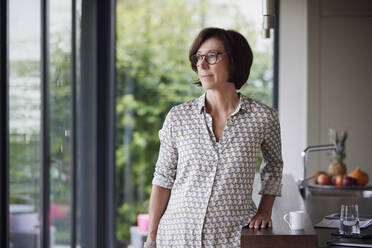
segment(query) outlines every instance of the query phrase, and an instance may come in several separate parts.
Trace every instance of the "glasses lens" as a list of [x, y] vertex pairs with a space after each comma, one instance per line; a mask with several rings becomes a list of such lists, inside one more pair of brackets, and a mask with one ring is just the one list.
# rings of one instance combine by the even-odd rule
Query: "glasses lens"
[[217, 60], [217, 53], [208, 53], [206, 57], [206, 60], [208, 64], [215, 64]]
[[192, 55], [191, 59], [193, 64], [196, 65], [197, 65], [198, 61], [201, 59], [199, 55], [193, 54], [195, 55]]

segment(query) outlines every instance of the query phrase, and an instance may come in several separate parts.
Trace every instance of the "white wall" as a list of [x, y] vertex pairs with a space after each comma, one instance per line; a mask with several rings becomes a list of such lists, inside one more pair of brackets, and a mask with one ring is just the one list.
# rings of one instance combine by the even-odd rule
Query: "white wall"
[[[328, 134], [329, 127], [341, 130], [345, 128], [349, 129], [349, 137], [346, 144], [346, 162], [349, 172], [358, 165], [372, 176], [372, 162], [369, 155], [372, 145], [372, 31], [372, 1], [368, 0], [310, 0], [309, 5], [309, 33], [309, 58], [308, 69], [309, 73], [308, 84], [309, 89], [308, 100], [308, 143], [312, 145], [329, 143]], [[311, 173], [326, 169], [330, 161], [328, 154], [324, 153], [312, 160], [310, 168]]]
[[[279, 107], [282, 130], [284, 171], [291, 174], [297, 179], [302, 176], [302, 164], [301, 153], [305, 147], [309, 145], [328, 144], [328, 129], [332, 127], [338, 129], [349, 128], [349, 138], [347, 142], [347, 157], [346, 161], [349, 171], [359, 166], [372, 176], [372, 164], [369, 154], [372, 147], [372, 95], [372, 0], [281, 0], [280, 4], [279, 85]], [[320, 154], [312, 154], [309, 166], [308, 176], [318, 170], [327, 170], [329, 162], [328, 155], [324, 152]]]
[[306, 121], [307, 109], [307, 53], [306, 4], [306, 0], [280, 0], [280, 6], [279, 57], [279, 109], [282, 134], [282, 140], [284, 167], [284, 173], [288, 173], [293, 175], [295, 179], [301, 178], [303, 174], [301, 153], [307, 145], [306, 135], [307, 125]]

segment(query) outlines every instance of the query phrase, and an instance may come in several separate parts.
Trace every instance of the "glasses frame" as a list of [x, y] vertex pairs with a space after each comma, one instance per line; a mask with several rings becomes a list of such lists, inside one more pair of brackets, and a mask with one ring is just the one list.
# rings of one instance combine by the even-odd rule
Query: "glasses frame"
[[[225, 53], [226, 52], [224, 52], [211, 51], [204, 55], [196, 54], [192, 55], [191, 60], [192, 58], [192, 63], [196, 66], [198, 66], [198, 63], [203, 61], [204, 59], [208, 65], [213, 65], [217, 63], [218, 61], [218, 56]], [[207, 58], [207, 56], [210, 56], [212, 54], [216, 56], [216, 61], [212, 63], [209, 62]], [[196, 57], [200, 56], [201, 58], [200, 60]]]

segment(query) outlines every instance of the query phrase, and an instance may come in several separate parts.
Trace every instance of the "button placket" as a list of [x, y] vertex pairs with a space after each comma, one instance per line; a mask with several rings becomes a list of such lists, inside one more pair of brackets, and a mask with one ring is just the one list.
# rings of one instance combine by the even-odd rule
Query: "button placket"
[[211, 138], [213, 143], [216, 143], [217, 141], [215, 135], [213, 131], [213, 121], [212, 117], [209, 113], [205, 113], [206, 122], [208, 133], [210, 134], [210, 138]]
[[202, 218], [201, 218], [203, 221], [200, 227], [200, 237], [204, 234], [202, 234], [204, 222], [210, 199], [212, 194], [214, 182], [215, 180], [217, 168], [219, 160], [218, 149], [213, 153], [215, 153], [214, 158], [215, 156], [215, 160], [211, 160], [214, 162], [211, 164], [215, 165], [211, 168], [211, 179], [209, 183], [210, 184], [208, 188], [209, 188], [208, 192], [207, 193], [208, 197], [206, 199], [206, 206], [203, 211], [202, 216]]

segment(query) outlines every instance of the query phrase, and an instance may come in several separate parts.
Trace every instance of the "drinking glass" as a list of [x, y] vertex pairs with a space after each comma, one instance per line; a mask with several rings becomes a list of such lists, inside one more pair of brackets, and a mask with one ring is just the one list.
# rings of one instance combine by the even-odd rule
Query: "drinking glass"
[[359, 218], [358, 204], [342, 204], [341, 206], [340, 219], [339, 233], [343, 235], [359, 235], [360, 233]]

